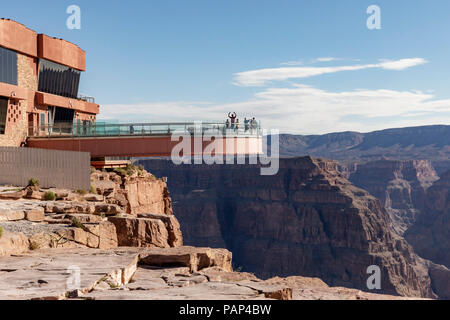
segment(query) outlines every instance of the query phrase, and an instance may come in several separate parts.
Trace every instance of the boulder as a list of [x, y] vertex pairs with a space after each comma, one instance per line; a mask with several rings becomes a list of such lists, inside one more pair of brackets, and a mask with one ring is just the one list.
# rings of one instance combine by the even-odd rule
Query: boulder
[[25, 219], [29, 221], [36, 222], [40, 222], [44, 221], [45, 217], [45, 213], [43, 208], [35, 208], [37, 209], [27, 210], [25, 212]]
[[142, 214], [138, 214], [138, 218], [142, 218], [159, 219], [164, 223], [169, 234], [169, 245], [172, 247], [179, 247], [183, 245], [183, 240], [180, 225], [177, 219], [174, 215], [159, 214], [147, 213]]
[[21, 199], [25, 195], [25, 191], [21, 190], [21, 191], [12, 192], [0, 193], [0, 200], [17, 200]]
[[112, 223], [107, 221], [103, 221], [99, 223], [99, 244], [98, 248], [101, 249], [109, 249], [118, 247], [118, 241], [116, 229], [115, 225]]
[[48, 223], [49, 224], [69, 224], [69, 225], [73, 223], [71, 219], [60, 218], [56, 218], [53, 216], [47, 216], [46, 218], [45, 216], [44, 222]]
[[91, 194], [87, 194], [89, 195], [84, 196], [84, 198], [86, 201], [95, 202], [102, 202], [104, 201], [104, 197], [101, 195]]
[[16, 221], [21, 220], [25, 218], [25, 212], [22, 210], [0, 210], [0, 222], [9, 221]]
[[206, 268], [219, 267], [224, 271], [231, 272], [232, 270], [232, 263], [231, 265], [232, 256], [231, 252], [225, 249], [200, 248], [185, 246], [184, 247], [161, 249], [162, 248], [152, 248], [141, 252], [140, 257], [141, 264], [162, 267], [188, 267], [192, 273]]
[[119, 217], [115, 216], [113, 217], [108, 217], [108, 221], [112, 222], [116, 227], [118, 243], [119, 246], [144, 247], [158, 247], [165, 248], [170, 247], [169, 240], [169, 234], [165, 224], [159, 219], [138, 218], [131, 216]]
[[292, 300], [292, 295], [293, 291], [291, 287], [281, 285], [271, 284], [264, 282], [247, 281], [243, 281], [238, 284], [255, 290], [264, 295], [265, 298], [273, 299], [278, 300]]
[[65, 217], [65, 220], [69, 220], [76, 219], [80, 222], [83, 223], [100, 223], [103, 219], [102, 217], [98, 215], [88, 214], [78, 214], [70, 213], [72, 214], [67, 214], [63, 217]]
[[0, 239], [0, 257], [21, 254], [27, 252], [29, 249], [29, 242], [27, 237], [22, 233], [16, 233], [4, 232]]
[[58, 231], [58, 234], [67, 240], [72, 241], [90, 248], [108, 249], [112, 248], [116, 248], [118, 245], [117, 236], [114, 224], [106, 221], [105, 222], [95, 223], [90, 223], [82, 224], [82, 228], [74, 227], [69, 228]]
[[72, 241], [90, 248], [98, 248], [99, 246], [98, 225], [90, 226], [86, 225], [86, 229], [84, 229], [73, 227], [61, 230], [56, 233], [68, 241]]
[[95, 207], [94, 213], [97, 214], [104, 214], [108, 216], [115, 215], [116, 215], [123, 212], [123, 211], [118, 205], [112, 204], [96, 204]]
[[43, 192], [30, 189], [28, 189], [24, 197], [25, 198], [27, 199], [42, 200], [44, 199], [44, 195], [45, 193]]

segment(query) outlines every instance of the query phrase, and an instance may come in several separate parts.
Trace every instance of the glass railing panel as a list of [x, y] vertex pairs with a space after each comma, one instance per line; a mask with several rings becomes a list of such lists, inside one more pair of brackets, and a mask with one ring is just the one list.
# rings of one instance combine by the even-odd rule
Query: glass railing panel
[[54, 125], [33, 127], [31, 124], [29, 130], [31, 136], [46, 137], [60, 137], [65, 136], [84, 137], [119, 136], [142, 135], [167, 135], [175, 132], [182, 133], [215, 135], [213, 134], [230, 135], [261, 135], [261, 129], [260, 122], [253, 126], [237, 125], [227, 125], [223, 122], [202, 122], [201, 124], [192, 122], [186, 123], [148, 123], [118, 124], [97, 122], [85, 124], [59, 123]]

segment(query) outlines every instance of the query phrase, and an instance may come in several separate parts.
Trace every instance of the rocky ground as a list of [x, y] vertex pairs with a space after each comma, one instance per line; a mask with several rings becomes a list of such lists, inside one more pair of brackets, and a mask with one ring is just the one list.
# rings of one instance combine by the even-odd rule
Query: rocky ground
[[253, 300], [266, 299], [289, 300], [295, 299], [308, 300], [331, 300], [406, 299], [401, 297], [367, 293], [352, 289], [327, 286], [324, 282], [317, 278], [295, 277], [260, 280], [252, 274], [231, 271], [231, 253], [224, 249], [184, 247], [164, 249], [158, 248], [137, 248], [123, 247], [109, 250], [81, 249], [47, 249], [0, 259], [0, 299], [18, 299], [54, 300], [67, 299], [119, 300], [168, 300], [172, 299], [195, 300]]

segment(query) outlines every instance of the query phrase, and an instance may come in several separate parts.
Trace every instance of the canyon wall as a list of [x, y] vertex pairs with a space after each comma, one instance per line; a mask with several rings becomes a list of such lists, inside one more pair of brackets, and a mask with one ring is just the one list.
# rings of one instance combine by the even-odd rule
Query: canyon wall
[[435, 297], [426, 264], [412, 250], [405, 240], [396, 234], [390, 225], [390, 217], [378, 200], [365, 191], [354, 186], [339, 173], [336, 162], [305, 157], [280, 160], [280, 172], [274, 176], [261, 176], [259, 165], [212, 166], [202, 165], [186, 165], [176, 166], [166, 160], [142, 160], [141, 164], [158, 176], [167, 176], [172, 196], [174, 209], [180, 222], [186, 245], [225, 247], [233, 252], [235, 266], [262, 277], [299, 275], [322, 278], [328, 285], [352, 287], [367, 291], [367, 266], [378, 265], [382, 273], [382, 292], [401, 295]]
[[407, 230], [405, 237], [408, 242], [412, 244], [416, 252], [423, 257], [436, 263], [444, 265], [450, 268], [450, 194], [449, 190], [450, 186], [450, 171], [448, 171], [441, 176], [440, 180], [436, 181], [427, 191], [427, 197], [424, 208], [413, 226]]
[[389, 214], [394, 229], [401, 235], [413, 224], [423, 208], [426, 200], [426, 190], [439, 178], [436, 173], [430, 162], [426, 160], [411, 160], [407, 161], [385, 160], [379, 160], [361, 164], [355, 164], [348, 174], [351, 182], [356, 186], [368, 191], [379, 200]]

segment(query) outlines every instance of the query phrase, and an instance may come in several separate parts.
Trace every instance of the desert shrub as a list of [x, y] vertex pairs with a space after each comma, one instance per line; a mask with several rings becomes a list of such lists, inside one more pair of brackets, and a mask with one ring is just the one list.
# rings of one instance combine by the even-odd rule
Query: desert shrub
[[29, 245], [29, 249], [31, 250], [35, 250], [39, 249], [39, 245], [38, 243], [34, 241], [30, 241]]
[[77, 190], [75, 191], [77, 194], [84, 195], [85, 195], [89, 193], [87, 190]]
[[35, 187], [39, 186], [39, 180], [34, 178], [30, 178], [28, 184], [28, 186], [34, 187], [37, 186]]
[[123, 176], [130, 176], [136, 173], [140, 176], [142, 176], [145, 170], [143, 166], [141, 165], [129, 164], [128, 163], [126, 167], [116, 168], [115, 167], [113, 171]]
[[143, 166], [141, 165], [137, 165], [139, 166], [136, 166], [137, 171], [139, 176], [143, 175], [143, 174], [145, 170]]
[[114, 168], [114, 172], [115, 172], [120, 175], [124, 175], [123, 176], [127, 175], [127, 171], [123, 168]]
[[72, 218], [72, 226], [78, 228], [79, 228], [83, 230], [88, 232], [89, 231], [85, 225], [80, 221], [76, 218]]
[[97, 194], [97, 190], [91, 183], [89, 193], [93, 194]]
[[128, 164], [125, 169], [127, 175], [131, 176], [135, 171], [136, 173], [136, 167], [132, 164]]
[[0, 226], [0, 239], [2, 237], [3, 233], [3, 227]]
[[54, 201], [56, 198], [56, 196], [54, 192], [50, 191], [46, 192], [44, 195], [44, 199], [47, 201]]

